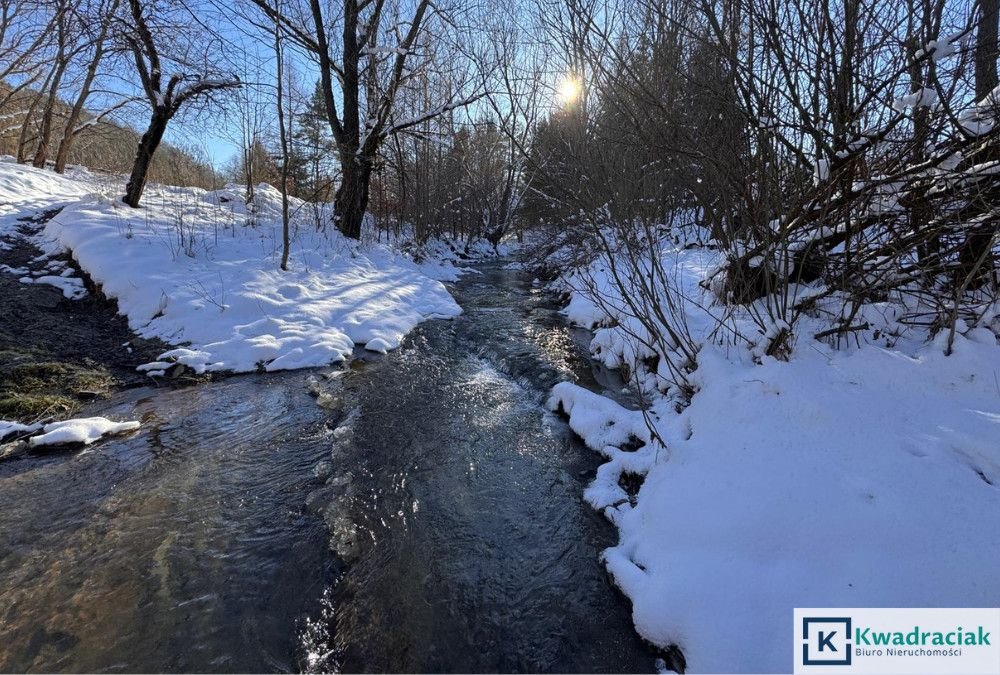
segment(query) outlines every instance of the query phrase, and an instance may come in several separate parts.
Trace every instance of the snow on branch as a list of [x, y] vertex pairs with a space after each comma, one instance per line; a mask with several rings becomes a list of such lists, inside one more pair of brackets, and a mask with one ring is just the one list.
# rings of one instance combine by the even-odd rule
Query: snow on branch
[[470, 105], [485, 96], [486, 92], [479, 92], [461, 100], [449, 102], [420, 115], [405, 120], [394, 124], [381, 132], [380, 138], [385, 138], [419, 124], [442, 115], [450, 111]]

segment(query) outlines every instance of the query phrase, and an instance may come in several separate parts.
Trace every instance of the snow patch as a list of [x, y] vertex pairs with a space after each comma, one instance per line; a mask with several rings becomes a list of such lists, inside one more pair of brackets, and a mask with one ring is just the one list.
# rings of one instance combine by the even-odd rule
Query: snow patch
[[87, 292], [83, 280], [77, 277], [44, 275], [36, 277], [21, 277], [20, 282], [26, 284], [39, 284], [50, 285], [60, 289], [65, 297], [72, 300], [79, 299], [87, 296]]
[[78, 444], [89, 445], [107, 435], [116, 435], [140, 429], [140, 422], [136, 421], [120, 422], [114, 422], [103, 417], [91, 417], [74, 419], [47, 424], [42, 428], [43, 434], [31, 437], [28, 442], [30, 447], [35, 447], [70, 444]]
[[15, 434], [28, 434], [36, 432], [42, 428], [42, 424], [23, 424], [11, 421], [0, 420], [0, 441]]

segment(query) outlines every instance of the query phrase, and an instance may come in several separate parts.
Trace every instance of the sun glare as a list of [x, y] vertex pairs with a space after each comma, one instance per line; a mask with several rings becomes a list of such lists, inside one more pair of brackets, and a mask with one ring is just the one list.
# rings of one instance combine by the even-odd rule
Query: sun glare
[[580, 98], [582, 91], [582, 87], [580, 81], [575, 77], [571, 75], [567, 75], [563, 77], [558, 86], [557, 91], [559, 101], [564, 105], [575, 103]]

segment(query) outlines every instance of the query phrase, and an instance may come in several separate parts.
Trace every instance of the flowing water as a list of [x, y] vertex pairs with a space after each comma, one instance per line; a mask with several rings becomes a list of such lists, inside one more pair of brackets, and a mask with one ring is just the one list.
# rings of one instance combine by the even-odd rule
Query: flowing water
[[635, 637], [626, 601], [612, 588], [597, 557], [601, 549], [614, 543], [614, 529], [580, 500], [598, 461], [543, 404], [551, 385], [567, 379], [614, 395], [622, 384], [586, 358], [586, 333], [566, 328], [552, 299], [532, 287], [526, 274], [493, 263], [455, 284], [452, 291], [466, 312], [455, 320], [426, 322], [387, 357], [363, 357], [346, 369], [234, 377], [186, 389], [132, 390], [90, 412], [144, 420], [142, 432], [77, 453], [33, 454], [0, 462], [0, 670], [61, 671], [651, 671], [655, 656]]

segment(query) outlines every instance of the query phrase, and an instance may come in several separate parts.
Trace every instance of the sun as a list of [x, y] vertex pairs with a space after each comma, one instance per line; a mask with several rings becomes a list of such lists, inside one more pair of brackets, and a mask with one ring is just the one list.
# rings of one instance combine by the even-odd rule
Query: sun
[[574, 76], [567, 74], [560, 81], [557, 88], [557, 94], [558, 98], [563, 105], [568, 105], [574, 103], [580, 99], [582, 92], [582, 86], [580, 80]]

